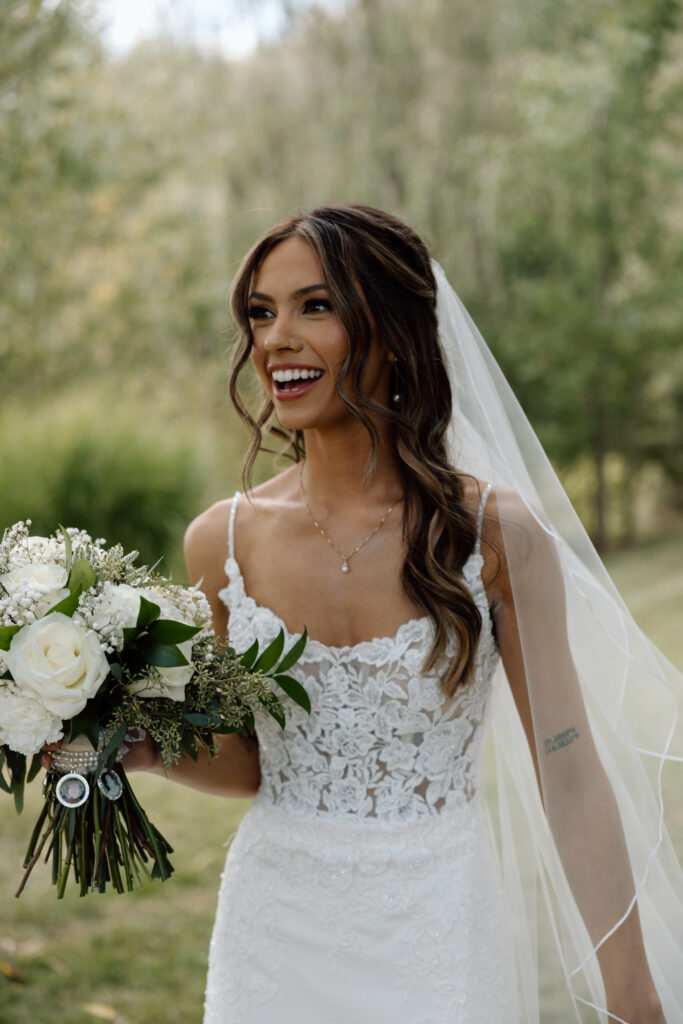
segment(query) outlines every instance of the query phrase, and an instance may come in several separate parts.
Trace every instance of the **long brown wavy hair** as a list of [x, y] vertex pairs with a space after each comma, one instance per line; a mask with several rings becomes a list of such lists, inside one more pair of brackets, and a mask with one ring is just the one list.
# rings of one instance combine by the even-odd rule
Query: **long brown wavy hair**
[[[249, 318], [249, 297], [255, 277], [266, 256], [283, 240], [296, 236], [307, 241], [316, 252], [335, 312], [346, 331], [349, 346], [335, 385], [340, 400], [363, 424], [371, 439], [368, 470], [376, 463], [380, 443], [372, 415], [391, 421], [405, 504], [404, 531], [407, 553], [401, 572], [401, 587], [414, 604], [431, 617], [435, 628], [434, 642], [424, 668], [429, 671], [444, 653], [450, 629], [458, 636], [457, 652], [443, 675], [442, 686], [449, 696], [470, 676], [482, 623], [480, 613], [459, 572], [475, 546], [476, 529], [463, 503], [463, 478], [449, 463], [444, 439], [451, 415], [452, 396], [438, 337], [435, 282], [427, 249], [415, 232], [394, 216], [376, 209], [355, 204], [323, 207], [289, 218], [267, 231], [245, 256], [232, 286], [231, 307], [240, 332], [231, 359], [230, 396], [239, 414], [253, 431], [243, 467], [244, 487], [248, 490], [255, 458], [264, 445], [264, 431], [281, 439], [286, 453], [297, 462], [306, 455], [303, 434], [283, 429], [275, 420], [273, 403], [267, 395], [254, 415], [238, 391], [238, 378], [248, 360], [253, 343]], [[388, 409], [362, 393], [361, 382], [375, 331], [394, 355], [400, 401]]]

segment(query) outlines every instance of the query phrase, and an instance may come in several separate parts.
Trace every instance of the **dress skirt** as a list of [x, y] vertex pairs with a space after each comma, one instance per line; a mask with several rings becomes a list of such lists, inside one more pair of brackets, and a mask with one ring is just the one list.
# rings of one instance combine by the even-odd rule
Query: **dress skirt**
[[519, 1024], [519, 1016], [513, 948], [486, 820], [477, 799], [410, 822], [319, 814], [312, 817], [294, 816], [259, 796], [241, 823], [225, 863], [210, 950], [204, 1024]]

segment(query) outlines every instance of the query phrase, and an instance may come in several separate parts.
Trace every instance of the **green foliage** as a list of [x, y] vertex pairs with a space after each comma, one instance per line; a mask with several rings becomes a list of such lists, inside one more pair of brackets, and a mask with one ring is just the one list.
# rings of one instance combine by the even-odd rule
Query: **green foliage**
[[[256, 235], [281, 215], [322, 202], [350, 199], [393, 209], [423, 233], [478, 320], [554, 461], [564, 473], [590, 462], [593, 481], [584, 519], [600, 542], [632, 534], [636, 492], [653, 464], [668, 478], [672, 502], [682, 508], [683, 365], [677, 354], [683, 321], [683, 195], [680, 188], [683, 52], [679, 0], [484, 1], [424, 0], [417, 19], [411, 0], [353, 0], [333, 14], [323, 3], [284, 4], [283, 36], [238, 63], [162, 38], [116, 60], [103, 56], [85, 3], [10, 0], [7, 36], [0, 61], [0, 193], [0, 384], [29, 410], [78, 381], [87, 390], [97, 374], [158, 381], [187, 400], [214, 438], [223, 403], [223, 355], [228, 279]], [[164, 432], [164, 417], [141, 386], [130, 412]], [[607, 469], [615, 456], [627, 467], [626, 484], [615, 486]], [[221, 473], [233, 475], [239, 445], [231, 441]], [[162, 488], [157, 513], [163, 518], [169, 493]]]
[[[108, 409], [96, 398], [92, 403], [86, 399], [73, 402], [69, 399], [40, 404], [29, 420], [17, 415], [16, 406], [0, 411], [1, 458], [0, 463], [0, 525], [3, 529], [19, 519], [32, 518], [32, 532], [46, 535], [53, 532], [57, 521], [87, 530], [94, 537], [102, 537], [129, 550], [140, 550], [142, 562], [153, 563], [178, 545], [185, 525], [203, 506], [211, 474], [207, 459], [179, 424], [162, 424], [136, 406], [115, 403]], [[87, 586], [87, 572], [77, 561], [72, 567], [69, 584]]]

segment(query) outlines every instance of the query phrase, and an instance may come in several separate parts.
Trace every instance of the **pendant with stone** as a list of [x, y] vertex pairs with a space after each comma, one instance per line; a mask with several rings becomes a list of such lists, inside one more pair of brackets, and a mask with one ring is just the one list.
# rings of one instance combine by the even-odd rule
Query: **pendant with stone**
[[350, 570], [348, 559], [344, 558], [342, 565], [341, 570], [344, 573], [348, 573]]

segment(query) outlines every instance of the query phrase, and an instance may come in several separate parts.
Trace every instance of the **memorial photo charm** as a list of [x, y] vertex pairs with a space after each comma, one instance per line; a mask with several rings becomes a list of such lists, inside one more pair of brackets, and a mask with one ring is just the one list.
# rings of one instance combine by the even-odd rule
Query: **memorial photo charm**
[[119, 775], [114, 771], [110, 770], [99, 775], [97, 782], [98, 788], [105, 798], [111, 801], [117, 801], [122, 796], [123, 790], [123, 786]]
[[84, 776], [76, 773], [69, 773], [62, 776], [57, 783], [55, 790], [55, 794], [58, 800], [64, 807], [72, 809], [80, 806], [86, 802], [90, 792], [90, 788], [88, 782]]

